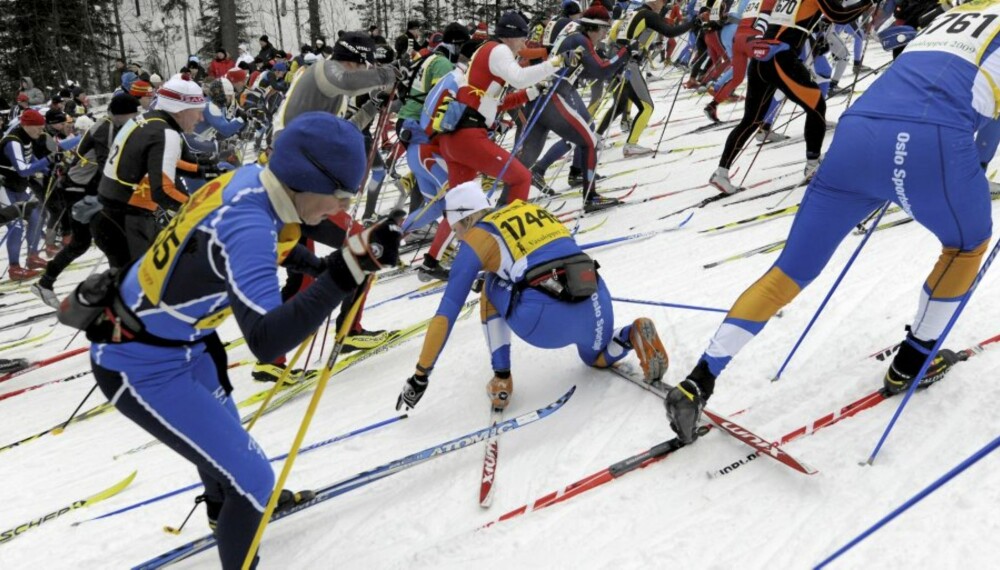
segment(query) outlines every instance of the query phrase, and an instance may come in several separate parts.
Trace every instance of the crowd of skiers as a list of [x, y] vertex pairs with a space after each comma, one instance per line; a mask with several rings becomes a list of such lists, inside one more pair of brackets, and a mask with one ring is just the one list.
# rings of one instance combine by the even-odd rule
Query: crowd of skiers
[[[769, 129], [786, 98], [806, 112], [804, 179], [834, 180], [819, 164], [826, 129], [825, 102], [851, 66], [855, 77], [864, 72], [861, 43], [874, 21], [895, 14], [897, 21], [881, 44], [899, 51], [940, 13], [936, 3], [910, 0], [875, 11], [869, 0], [848, 4], [835, 0], [595, 1], [564, 0], [548, 14], [502, 13], [493, 24], [453, 22], [435, 32], [412, 20], [391, 46], [378, 28], [340, 33], [331, 46], [321, 39], [288, 54], [261, 36], [256, 58], [244, 44], [235, 60], [221, 48], [206, 66], [195, 57], [166, 78], [119, 59], [112, 74], [118, 88], [101, 114], [93, 113], [83, 88], [70, 84], [47, 97], [24, 76], [0, 140], [0, 176], [8, 206], [0, 210], [9, 262], [6, 278], [26, 282], [48, 306], [60, 306], [55, 280], [94, 243], [107, 257], [112, 277], [84, 283], [93, 294], [114, 287], [129, 303], [110, 303], [102, 314], [77, 305], [65, 318], [89, 333], [97, 382], [120, 410], [201, 468], [225, 567], [240, 564], [274, 483], [270, 468], [259, 453], [232, 453], [233, 448], [257, 450], [234, 414], [215, 328], [232, 313], [259, 359], [253, 378], [274, 381], [286, 370], [284, 353], [308, 336], [338, 304], [341, 320], [365, 301], [367, 275], [397, 263], [400, 240], [430, 248], [414, 269], [425, 279], [449, 280], [440, 308], [429, 326], [418, 363], [399, 394], [397, 409], [416, 407], [470, 288], [479, 287], [494, 374], [486, 389], [495, 408], [504, 408], [511, 397], [510, 335], [545, 348], [575, 345], [585, 364], [606, 368], [635, 350], [647, 381], [659, 381], [667, 367], [667, 354], [649, 318], [614, 328], [609, 290], [569, 231], [530, 197], [556, 193], [545, 180], [551, 165], [570, 152], [567, 181], [581, 193], [584, 213], [618, 207], [621, 201], [601, 194], [600, 159], [610, 127], [620, 120], [623, 158], [647, 157], [654, 149], [639, 144], [655, 107], [647, 82], [656, 66], [683, 67], [690, 77], [676, 86], [710, 94], [704, 116], [717, 126], [719, 104], [744, 101], [735, 91], [747, 80], [743, 117], [735, 123], [710, 182], [724, 197], [744, 190], [731, 183], [728, 169], [752, 136], [765, 143], [783, 136]], [[691, 375], [666, 398], [668, 416], [682, 441], [691, 442], [700, 412], [728, 360], [822, 268], [817, 257], [792, 258], [791, 244], [771, 272], [741, 298]], [[922, 305], [936, 315], [933, 324], [916, 323], [889, 380], [905, 386], [919, 357], [939, 333], [948, 293], [963, 294], [985, 248], [983, 224], [949, 251], [963, 262], [940, 269], [947, 292], [929, 291]], [[177, 377], [172, 391], [201, 391], [195, 416], [142, 384]], [[348, 351], [376, 347], [393, 333], [363, 328], [358, 310], [344, 344]], [[275, 253], [289, 275], [281, 290], [265, 269], [273, 269]], [[336, 251], [322, 260], [313, 253], [317, 242]], [[398, 197], [382, 205], [388, 181], [398, 189]], [[363, 199], [363, 214], [354, 220], [348, 205]], [[869, 196], [849, 216], [878, 204]], [[950, 363], [936, 360], [934, 374], [942, 374]], [[285, 507], [302, 498], [289, 493]]]

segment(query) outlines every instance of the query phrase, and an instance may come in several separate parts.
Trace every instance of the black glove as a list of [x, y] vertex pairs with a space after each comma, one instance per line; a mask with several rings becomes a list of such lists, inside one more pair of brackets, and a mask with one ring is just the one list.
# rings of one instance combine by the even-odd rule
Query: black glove
[[414, 408], [423, 396], [427, 388], [429, 381], [428, 376], [420, 374], [414, 374], [406, 380], [397, 400], [396, 407], [396, 411], [404, 410], [408, 411]]
[[352, 290], [364, 281], [367, 274], [374, 273], [384, 266], [393, 266], [398, 262], [400, 241], [402, 237], [401, 228], [391, 219], [387, 219], [347, 239], [344, 247], [327, 257], [327, 268], [335, 282], [344, 290]]
[[291, 272], [309, 275], [313, 277], [317, 277], [327, 270], [327, 260], [319, 258], [310, 251], [302, 244], [296, 244], [293, 248], [281, 263], [281, 265]]

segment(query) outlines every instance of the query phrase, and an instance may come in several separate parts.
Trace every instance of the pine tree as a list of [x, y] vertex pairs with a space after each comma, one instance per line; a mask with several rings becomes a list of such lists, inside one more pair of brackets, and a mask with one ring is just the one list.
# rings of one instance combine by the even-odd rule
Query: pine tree
[[61, 0], [50, 2], [40, 2], [36, 0], [6, 0], [0, 13], [0, 91], [15, 92], [18, 88], [18, 79], [23, 76], [31, 76], [36, 86], [48, 94], [71, 79], [93, 92], [109, 87], [108, 64], [118, 53], [112, 42], [116, 33], [113, 17], [113, 0]]

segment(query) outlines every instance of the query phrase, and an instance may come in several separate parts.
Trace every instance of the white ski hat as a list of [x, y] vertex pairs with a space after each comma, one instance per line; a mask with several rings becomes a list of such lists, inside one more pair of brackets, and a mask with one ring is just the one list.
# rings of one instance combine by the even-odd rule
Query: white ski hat
[[201, 87], [196, 83], [185, 78], [178, 73], [165, 82], [157, 91], [157, 97], [156, 109], [171, 113], [176, 113], [190, 109], [203, 108], [207, 102]]
[[76, 131], [82, 134], [88, 131], [92, 128], [95, 123], [95, 121], [86, 115], [81, 115], [75, 119], [74, 123], [74, 127]]
[[491, 205], [478, 181], [474, 180], [456, 186], [449, 190], [446, 195], [445, 215], [448, 222], [453, 227], [460, 221], [472, 214], [481, 211], [491, 209]]

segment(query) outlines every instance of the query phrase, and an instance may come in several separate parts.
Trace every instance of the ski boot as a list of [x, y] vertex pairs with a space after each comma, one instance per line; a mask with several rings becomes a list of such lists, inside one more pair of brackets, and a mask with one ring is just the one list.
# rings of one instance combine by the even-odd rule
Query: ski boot
[[626, 158], [630, 158], [650, 155], [654, 152], [653, 149], [636, 144], [630, 143], [626, 143], [623, 148], [623, 156]]
[[756, 135], [756, 140], [761, 143], [770, 143], [788, 140], [790, 137], [786, 135], [772, 131], [768, 128], [761, 128]]
[[26, 261], [28, 269], [33, 269], [44, 270], [49, 262], [36, 253], [27, 255]]
[[725, 195], [732, 195], [742, 190], [742, 188], [736, 186], [730, 181], [728, 168], [720, 167], [710, 176], [709, 184], [713, 186]]
[[[933, 346], [936, 341], [921, 341], [908, 334], [892, 362], [883, 379], [884, 388], [891, 396], [908, 390], [916, 374], [924, 362], [927, 353]], [[948, 370], [955, 364], [965, 358], [949, 349], [941, 349], [933, 359], [924, 376], [920, 381], [918, 388], [923, 388], [943, 379]]]
[[493, 378], [487, 383], [486, 390], [492, 405], [495, 410], [503, 410], [508, 406], [513, 390], [513, 381], [509, 371], [495, 371]]
[[531, 170], [532, 184], [534, 186], [544, 195], [549, 196], [553, 196], [557, 194], [557, 192], [547, 184], [543, 173], [537, 172], [535, 170]]
[[32, 279], [40, 274], [41, 272], [37, 270], [29, 268], [24, 268], [19, 265], [15, 265], [11, 264], [8, 271], [8, 276], [11, 281], [20, 282]]
[[351, 331], [344, 340], [342, 348], [342, 352], [352, 352], [358, 350], [367, 350], [377, 348], [388, 340], [396, 331], [379, 330], [371, 331], [362, 329], [359, 331]]
[[45, 305], [53, 308], [58, 309], [60, 305], [60, 301], [49, 284], [44, 283], [44, 278], [30, 287], [30, 292], [42, 300]]
[[[274, 383], [278, 381], [287, 368], [285, 364], [266, 363], [258, 362], [254, 367], [252, 373], [253, 380], [263, 382], [270, 382]], [[297, 383], [303, 374], [303, 369], [293, 369], [288, 375], [285, 380], [285, 385], [291, 385]], [[304, 378], [308, 380], [314, 378], [319, 372], [314, 370], [310, 370], [305, 373]]]
[[811, 158], [813, 159], [808, 159], [804, 168], [803, 175], [805, 181], [811, 181], [813, 177], [821, 162], [821, 158]]
[[585, 201], [584, 208], [584, 213], [590, 213], [615, 207], [621, 204], [621, 201], [616, 198], [610, 197], [605, 197], [594, 193]]
[[718, 118], [717, 109], [718, 103], [714, 100], [704, 107], [704, 112], [707, 117], [714, 123], [721, 123], [720, 119]]
[[429, 282], [435, 280], [442, 280], [447, 281], [450, 274], [449, 270], [441, 265], [439, 261], [429, 254], [425, 254], [421, 265], [417, 267], [418, 279], [422, 282]]
[[697, 433], [698, 423], [706, 402], [711, 395], [714, 388], [715, 378], [710, 372], [706, 361], [700, 360], [698, 364], [683, 382], [669, 391], [664, 401], [666, 412], [671, 428], [677, 435], [679, 440], [685, 444], [690, 444], [698, 437]]
[[654, 324], [651, 319], [643, 317], [635, 320], [632, 324], [628, 337], [628, 344], [636, 353], [644, 373], [644, 380], [648, 383], [660, 381], [669, 367], [669, 357], [659, 338]]

